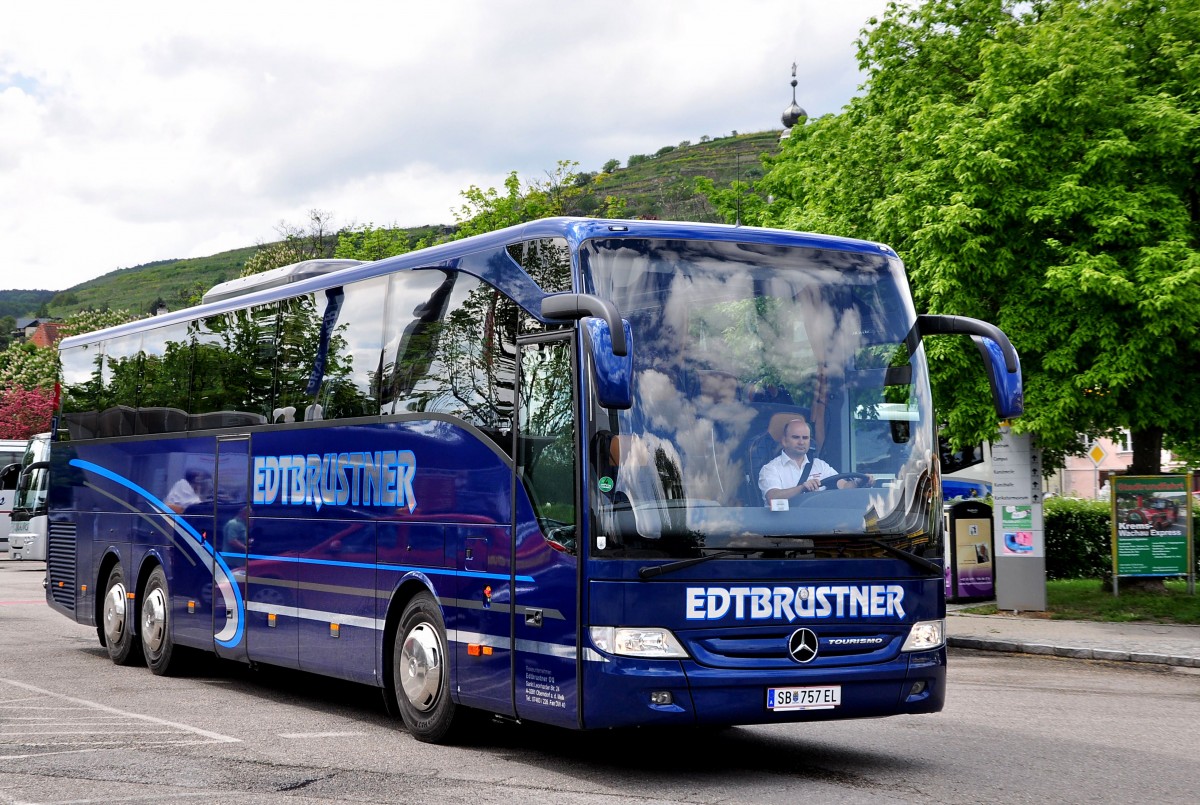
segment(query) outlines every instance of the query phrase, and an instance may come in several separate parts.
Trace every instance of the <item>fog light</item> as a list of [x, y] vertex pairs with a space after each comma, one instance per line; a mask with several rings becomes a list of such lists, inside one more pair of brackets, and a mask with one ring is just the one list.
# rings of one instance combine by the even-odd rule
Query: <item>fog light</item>
[[674, 701], [670, 691], [653, 691], [650, 695], [651, 703], [655, 705], [670, 705]]
[[910, 692], [910, 696], [919, 694], [923, 692], [926, 688], [926, 681], [918, 681], [913, 684]]

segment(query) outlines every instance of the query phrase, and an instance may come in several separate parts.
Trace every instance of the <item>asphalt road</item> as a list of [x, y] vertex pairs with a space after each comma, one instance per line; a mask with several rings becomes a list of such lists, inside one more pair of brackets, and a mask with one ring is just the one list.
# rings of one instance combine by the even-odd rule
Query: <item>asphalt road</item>
[[92, 631], [49, 610], [41, 595], [41, 564], [0, 561], [0, 798], [0, 803], [289, 803], [330, 802], [483, 803], [898, 803], [1117, 802], [1196, 803], [1196, 736], [1200, 719], [1200, 670], [952, 650], [948, 705], [941, 714], [876, 720], [705, 731], [579, 733], [530, 725], [483, 722], [462, 746], [438, 747], [416, 742], [385, 713], [377, 690], [293, 672], [200, 661], [182, 677], [166, 678], [112, 664]]

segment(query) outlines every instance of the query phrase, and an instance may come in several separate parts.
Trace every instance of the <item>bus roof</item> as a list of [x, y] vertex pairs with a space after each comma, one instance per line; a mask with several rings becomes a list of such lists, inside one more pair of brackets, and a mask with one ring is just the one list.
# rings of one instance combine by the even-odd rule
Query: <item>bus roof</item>
[[[855, 239], [787, 230], [721, 224], [649, 220], [625, 220], [570, 217], [550, 217], [370, 262], [345, 261], [346, 266], [328, 265], [344, 261], [305, 261], [275, 270], [254, 284], [259, 275], [221, 283], [209, 291], [200, 305], [65, 338], [59, 344], [60, 350], [114, 336], [155, 328], [325, 288], [400, 271], [421, 268], [461, 268], [462, 258], [522, 241], [560, 237], [575, 246], [592, 238], [647, 238], [728, 241], [870, 253], [896, 258], [896, 252], [885, 244]], [[327, 264], [317, 267], [301, 268], [312, 262]]]

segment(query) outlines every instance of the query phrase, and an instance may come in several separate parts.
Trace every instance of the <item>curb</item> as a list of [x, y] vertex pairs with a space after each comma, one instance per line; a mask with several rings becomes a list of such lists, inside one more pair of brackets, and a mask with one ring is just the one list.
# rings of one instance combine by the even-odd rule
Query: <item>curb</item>
[[1108, 649], [1073, 647], [959, 636], [947, 638], [947, 645], [951, 647], [1000, 652], [1055, 656], [1065, 658], [1143, 663], [1182, 667], [1200, 668], [1200, 657], [1194, 657], [1135, 652], [1125, 652]]

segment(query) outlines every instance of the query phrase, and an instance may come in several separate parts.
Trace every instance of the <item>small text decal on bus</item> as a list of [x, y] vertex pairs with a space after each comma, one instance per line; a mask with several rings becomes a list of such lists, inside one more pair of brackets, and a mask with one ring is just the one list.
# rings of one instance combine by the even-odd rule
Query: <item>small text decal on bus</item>
[[255, 456], [253, 464], [253, 503], [257, 505], [275, 504], [296, 506], [313, 505], [318, 511], [322, 505], [353, 506], [406, 507], [411, 513], [417, 506], [412, 484], [415, 473], [415, 458], [412, 451], [380, 451], [272, 456]]
[[800, 618], [859, 617], [893, 617], [902, 619], [906, 616], [903, 605], [904, 589], [898, 585], [832, 585], [828, 586], [787, 586], [687, 587], [686, 617], [690, 620], [718, 620], [730, 615], [739, 620], [774, 620], [785, 619], [790, 622]]

